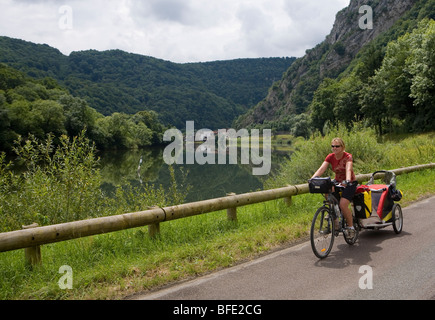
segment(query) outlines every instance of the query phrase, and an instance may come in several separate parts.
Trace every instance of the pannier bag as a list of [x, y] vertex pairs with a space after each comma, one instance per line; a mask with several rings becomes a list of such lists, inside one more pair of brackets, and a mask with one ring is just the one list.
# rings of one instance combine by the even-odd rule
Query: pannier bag
[[368, 191], [361, 191], [360, 193], [356, 193], [353, 199], [355, 215], [356, 218], [361, 219], [366, 219], [370, 217], [371, 215], [372, 202], [371, 197], [370, 190], [366, 190]]
[[331, 177], [323, 177], [325, 178], [320, 177], [317, 177], [313, 178], [308, 181], [309, 185], [309, 189], [310, 193], [327, 193], [331, 192], [333, 184], [330, 178]]

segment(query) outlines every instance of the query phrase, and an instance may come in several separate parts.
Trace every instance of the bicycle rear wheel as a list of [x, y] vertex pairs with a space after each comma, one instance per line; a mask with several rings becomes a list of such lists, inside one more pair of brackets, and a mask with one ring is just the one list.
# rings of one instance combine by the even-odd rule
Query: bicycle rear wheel
[[334, 241], [334, 237], [335, 223], [333, 218], [329, 211], [329, 208], [325, 206], [321, 206], [316, 212], [312, 221], [310, 236], [311, 246], [314, 253], [318, 258], [322, 259], [327, 257], [331, 251], [333, 246]]

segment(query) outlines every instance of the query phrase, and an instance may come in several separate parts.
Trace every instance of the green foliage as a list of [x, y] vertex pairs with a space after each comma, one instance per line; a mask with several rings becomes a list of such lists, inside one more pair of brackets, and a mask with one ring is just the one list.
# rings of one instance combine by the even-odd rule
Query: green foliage
[[[190, 187], [186, 183], [186, 174], [182, 172], [177, 178], [173, 168], [169, 167], [171, 188], [166, 192], [162, 186], [146, 184], [134, 186], [127, 182], [115, 188], [113, 195], [107, 195], [101, 190], [102, 181], [95, 147], [86, 137], [84, 130], [76, 137], [70, 139], [65, 135], [61, 136], [57, 145], [54, 144], [54, 135], [48, 135], [46, 139], [42, 141], [31, 134], [28, 138], [16, 142], [14, 149], [19, 162], [6, 162], [5, 153], [0, 154], [0, 232], [21, 229], [21, 225], [28, 225], [35, 222], [42, 226], [130, 212], [142, 211], [148, 207], [156, 205], [163, 206], [182, 203]], [[21, 166], [23, 170], [17, 170], [17, 165]]]
[[317, 89], [313, 98], [313, 101], [310, 106], [311, 110], [311, 114], [310, 114], [312, 126], [322, 132], [324, 126], [326, 122], [336, 123], [334, 113], [330, 111], [334, 110], [336, 97], [339, 91], [337, 88], [338, 86], [337, 81], [333, 79], [327, 78], [320, 84], [319, 89]]
[[[101, 180], [97, 167], [97, 160], [95, 156], [95, 148], [91, 146], [83, 133], [71, 141], [64, 135], [59, 138], [59, 146], [55, 148], [52, 135], [48, 135], [46, 141], [40, 142], [36, 137], [31, 135], [29, 139], [17, 142], [14, 150], [25, 168], [24, 172], [20, 174], [5, 169], [1, 170], [2, 180], [7, 182], [2, 185], [2, 191], [0, 197], [0, 205], [1, 211], [0, 218], [2, 231], [20, 229], [22, 225], [27, 225], [35, 222], [41, 225], [53, 224], [99, 216], [98, 207], [102, 198], [99, 188]], [[7, 168], [3, 157], [0, 167]]]
[[0, 149], [8, 152], [12, 150], [14, 140], [21, 136], [31, 134], [40, 139], [44, 138], [49, 133], [54, 135], [56, 139], [65, 134], [71, 137], [79, 135], [82, 130], [86, 128], [87, 137], [94, 141], [99, 149], [128, 149], [161, 144], [165, 127], [159, 122], [157, 113], [150, 111], [141, 111], [133, 115], [118, 113], [106, 117], [89, 106], [85, 100], [73, 96], [59, 86], [55, 80], [48, 78], [40, 80], [34, 80], [3, 64], [0, 64], [0, 130]]
[[425, 129], [431, 129], [435, 128], [433, 122], [435, 115], [434, 111], [435, 85], [435, 20], [429, 22], [423, 21], [420, 25], [419, 32], [414, 32], [410, 34], [408, 39], [404, 39], [409, 43], [409, 51], [410, 55], [406, 61], [405, 70], [409, 72], [412, 77], [411, 92], [410, 97], [414, 99], [414, 105], [419, 109], [418, 113], [425, 114], [426, 121], [422, 123], [418, 123], [418, 125], [423, 125]]
[[[334, 124], [343, 123], [350, 129], [353, 122], [364, 120], [367, 126], [375, 126], [380, 134], [387, 132], [421, 132], [434, 130], [435, 106], [435, 75], [434, 71], [435, 59], [434, 53], [435, 45], [435, 21], [426, 19], [420, 22], [417, 28], [401, 37], [397, 41], [393, 41], [388, 44], [385, 55], [378, 69], [372, 70], [379, 64], [373, 60], [363, 59], [349, 72], [340, 79], [325, 79], [316, 91], [310, 107], [310, 115], [312, 127], [322, 132], [326, 123]], [[369, 49], [369, 53], [374, 51]]]
[[397, 168], [401, 167], [435, 162], [435, 133], [427, 133], [425, 134], [413, 135], [408, 137], [399, 139], [394, 136], [386, 136], [382, 145], [386, 146], [383, 154], [383, 163], [388, 164], [388, 168]]
[[36, 78], [52, 77], [68, 89], [70, 93], [85, 100], [90, 106], [106, 116], [116, 113], [133, 114], [145, 110], [157, 112], [159, 121], [183, 129], [187, 120], [194, 120], [200, 128], [218, 129], [231, 126], [232, 120], [265, 97], [269, 88], [293, 62], [295, 58], [266, 58], [179, 64], [150, 57], [114, 50], [100, 52], [93, 50], [70, 53], [68, 57], [63, 55], [57, 50], [44, 45], [38, 45], [23, 41], [0, 36], [0, 61]]
[[[328, 39], [307, 52], [304, 57], [296, 60], [283, 76], [281, 81], [273, 86], [268, 97], [235, 121], [236, 127], [268, 127], [295, 133], [302, 123], [293, 118], [300, 114], [309, 115], [308, 128], [300, 133], [306, 138], [306, 132], [323, 131], [324, 127], [341, 123], [350, 128], [353, 122], [364, 121], [367, 126], [374, 126], [379, 133], [396, 132], [423, 132], [433, 130], [434, 107], [433, 44], [433, 29], [430, 25], [434, 18], [435, 0], [419, 0], [407, 11], [387, 30], [381, 33], [357, 52], [351, 52], [353, 48], [347, 48], [344, 44], [354, 47], [355, 42], [361, 41], [360, 34], [365, 31], [353, 28], [358, 18], [357, 10], [349, 10], [345, 9], [337, 14], [337, 23], [342, 24], [350, 23], [348, 32], [334, 43], [334, 39]], [[375, 8], [382, 4], [384, 12], [388, 8], [386, 1], [373, 1], [369, 5]], [[381, 23], [383, 12], [377, 14], [378, 24]]]
[[363, 91], [362, 110], [376, 115], [370, 123], [378, 125], [379, 131], [393, 131], [393, 125], [402, 127], [404, 131], [417, 132], [435, 130], [434, 124], [435, 78], [433, 68], [435, 61], [433, 52], [435, 40], [435, 20], [423, 20], [414, 31], [403, 36], [388, 45], [386, 55], [380, 68], [370, 80], [369, 84]]

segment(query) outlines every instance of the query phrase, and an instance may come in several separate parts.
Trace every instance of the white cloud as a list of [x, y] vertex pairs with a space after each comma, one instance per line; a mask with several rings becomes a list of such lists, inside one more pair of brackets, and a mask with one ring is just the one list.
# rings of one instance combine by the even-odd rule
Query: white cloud
[[[66, 0], [62, 1], [50, 0], [0, 0], [0, 35], [8, 36], [38, 43], [45, 43], [58, 49], [65, 54], [75, 51], [93, 49], [100, 50], [117, 49], [151, 56], [176, 62], [187, 62], [221, 60], [250, 57], [302, 56], [306, 50], [313, 47], [324, 39], [331, 29], [337, 12], [349, 4], [349, 0], [328, 0], [326, 5], [324, 0], [143, 0]], [[72, 9], [72, 30], [59, 28], [59, 21], [63, 15], [58, 10], [64, 4]]]

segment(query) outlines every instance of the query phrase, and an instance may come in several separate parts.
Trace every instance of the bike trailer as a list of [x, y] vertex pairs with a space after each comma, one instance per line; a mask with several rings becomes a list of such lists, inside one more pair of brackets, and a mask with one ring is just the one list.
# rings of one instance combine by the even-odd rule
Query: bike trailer
[[[394, 201], [399, 201], [402, 197], [402, 192], [396, 189], [396, 178], [394, 173], [389, 171], [376, 171], [372, 176], [367, 185], [358, 186], [354, 199], [354, 208], [356, 217], [360, 219], [367, 219], [375, 212], [383, 222], [388, 222], [392, 217], [392, 212]], [[377, 173], [384, 173], [382, 181], [386, 184], [374, 184], [374, 178]]]

